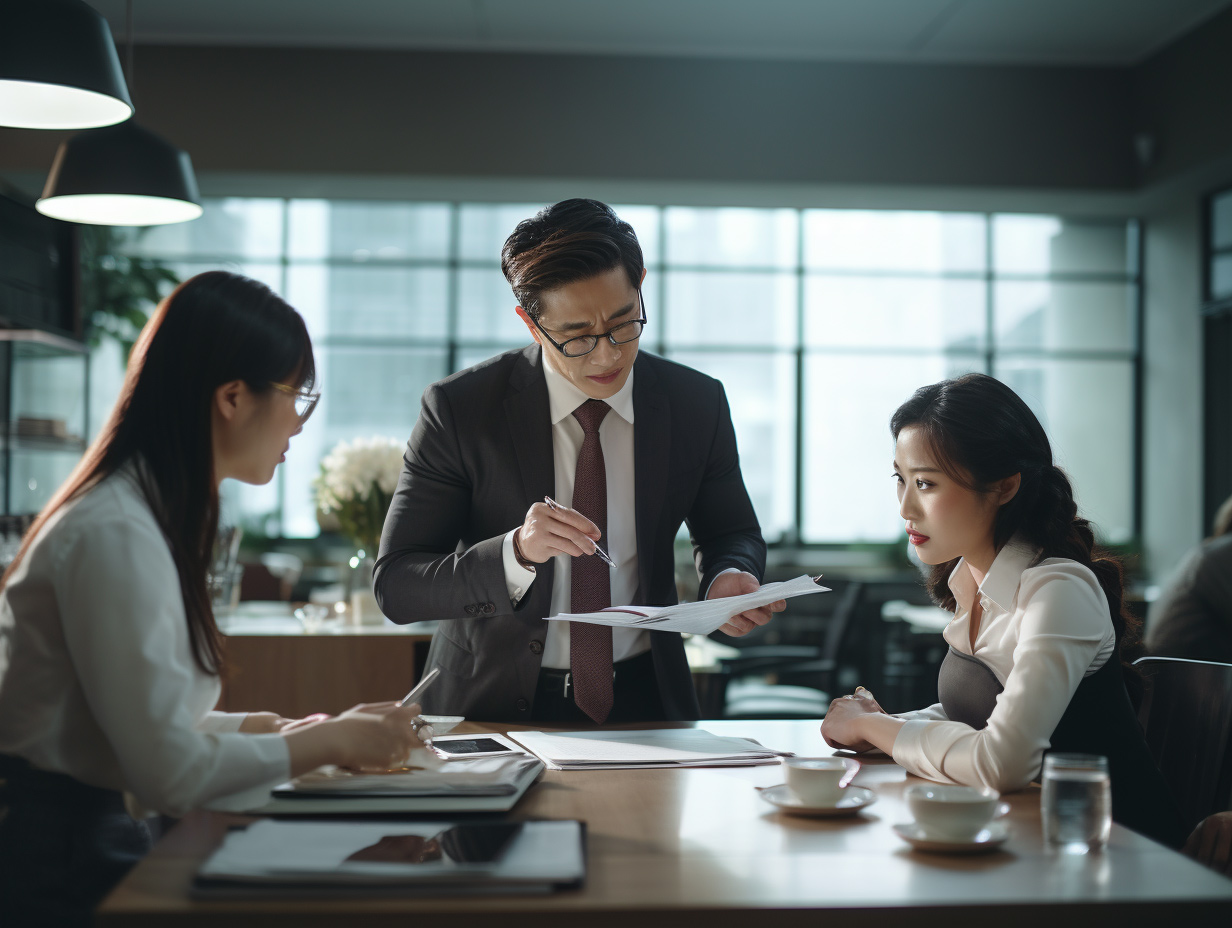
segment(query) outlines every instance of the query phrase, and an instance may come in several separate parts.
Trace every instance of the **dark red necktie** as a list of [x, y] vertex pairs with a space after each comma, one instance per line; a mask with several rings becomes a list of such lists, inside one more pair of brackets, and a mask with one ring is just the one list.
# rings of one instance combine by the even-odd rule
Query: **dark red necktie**
[[[570, 623], [570, 665], [575, 704], [597, 724], [602, 724], [610, 713], [613, 703], [613, 665], [612, 632], [611, 627], [580, 623]], [[607, 545], [607, 499], [606, 472], [598, 428], [611, 407], [602, 401], [590, 398], [572, 413], [583, 428], [584, 438], [576, 464], [572, 508], [592, 521], [601, 532], [601, 543]], [[608, 567], [597, 555], [584, 555], [573, 559], [571, 567], [571, 612], [576, 613], [596, 612], [611, 605], [610, 576]]]

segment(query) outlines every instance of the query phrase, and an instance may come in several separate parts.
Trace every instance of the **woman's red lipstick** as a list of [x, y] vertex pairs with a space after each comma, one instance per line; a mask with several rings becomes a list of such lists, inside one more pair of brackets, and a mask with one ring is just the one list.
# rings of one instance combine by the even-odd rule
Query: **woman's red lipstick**
[[921, 545], [929, 540], [929, 536], [924, 535], [911, 529], [907, 529], [910, 542], [914, 545]]

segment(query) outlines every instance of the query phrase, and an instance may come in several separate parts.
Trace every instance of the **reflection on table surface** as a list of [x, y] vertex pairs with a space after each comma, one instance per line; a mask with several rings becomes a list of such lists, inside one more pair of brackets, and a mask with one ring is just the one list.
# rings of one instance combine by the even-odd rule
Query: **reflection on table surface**
[[[782, 783], [781, 767], [623, 771], [547, 772], [510, 815], [514, 818], [582, 819], [588, 823], [589, 873], [585, 889], [544, 897], [441, 897], [410, 899], [268, 900], [203, 904], [187, 900], [192, 872], [239, 817], [196, 812], [174, 829], [104, 904], [102, 925], [126, 925], [186, 912], [242, 917], [242, 924], [268, 924], [292, 918], [300, 925], [386, 923], [392, 913], [413, 913], [417, 916], [503, 913], [502, 923], [573, 925], [580, 916], [590, 924], [613, 925], [633, 917], [661, 925], [704, 916], [708, 926], [748, 926], [750, 919], [771, 916], [777, 924], [816, 926], [820, 908], [859, 912], [862, 924], [922, 924], [957, 918], [995, 918], [998, 924], [1038, 925], [1039, 918], [1060, 914], [1092, 925], [1161, 920], [1203, 923], [1232, 907], [1232, 882], [1149, 840], [1115, 825], [1106, 851], [1079, 857], [1046, 850], [1041, 836], [1038, 788], [1009, 794], [1011, 837], [999, 852], [968, 857], [916, 853], [892, 832], [893, 824], [911, 820], [902, 792], [912, 779], [886, 759], [866, 758], [861, 780], [877, 792], [879, 801], [852, 819], [811, 819], [784, 815], [762, 799], [756, 787]], [[697, 724], [717, 734], [751, 736], [765, 745], [809, 755], [829, 754], [814, 721], [708, 721]], [[518, 726], [467, 723], [457, 731], [507, 731]]]

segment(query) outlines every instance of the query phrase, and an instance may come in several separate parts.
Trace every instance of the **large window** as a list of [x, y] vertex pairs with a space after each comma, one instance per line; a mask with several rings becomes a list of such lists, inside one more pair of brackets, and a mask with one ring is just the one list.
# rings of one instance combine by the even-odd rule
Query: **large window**
[[[969, 371], [990, 372], [1015, 388], [1045, 422], [1061, 464], [1073, 475], [1082, 507], [1108, 541], [1126, 541], [1135, 533], [1139, 291], [1138, 229], [1133, 221], [1079, 221], [1050, 216], [928, 212], [616, 206], [640, 236], [649, 269], [645, 292], [650, 322], [642, 346], [718, 377], [727, 388], [747, 483], [767, 538], [810, 543], [891, 542], [901, 535], [891, 473], [890, 413], [918, 386]], [[251, 199], [209, 201], [203, 219], [153, 230], [138, 240], [141, 252], [168, 260], [184, 276], [215, 266], [233, 269], [270, 283], [305, 315], [316, 347], [324, 399], [269, 488], [228, 487], [229, 502], [274, 534], [309, 537], [317, 532], [310, 482], [324, 453], [338, 440], [375, 434], [408, 437], [425, 385], [528, 339], [499, 268], [499, 248], [515, 224], [543, 205]]]

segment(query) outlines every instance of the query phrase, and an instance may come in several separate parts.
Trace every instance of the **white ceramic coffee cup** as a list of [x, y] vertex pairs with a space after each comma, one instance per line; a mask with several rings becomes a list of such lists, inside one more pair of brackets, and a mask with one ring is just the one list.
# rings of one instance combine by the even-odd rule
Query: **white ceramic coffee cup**
[[828, 806], [837, 804], [842, 797], [843, 789], [850, 778], [848, 774], [854, 775], [853, 765], [858, 771], [858, 762], [838, 757], [791, 757], [784, 760], [785, 771], [788, 788], [802, 804], [814, 806]]
[[952, 840], [967, 840], [976, 836], [994, 817], [1008, 811], [1008, 805], [999, 803], [1000, 794], [992, 788], [948, 785], [914, 785], [907, 788], [905, 795], [911, 812], [916, 822], [928, 836]]

